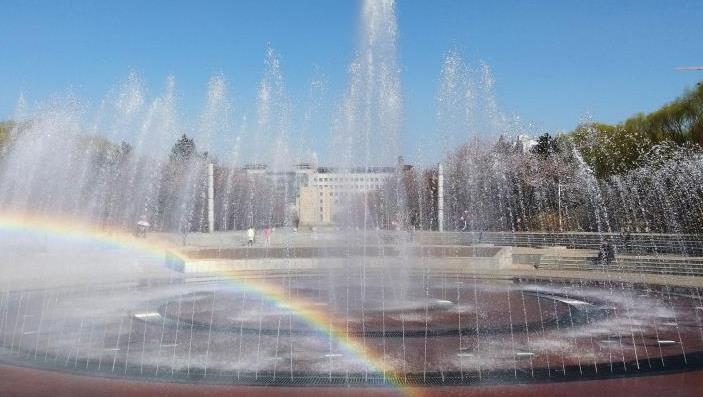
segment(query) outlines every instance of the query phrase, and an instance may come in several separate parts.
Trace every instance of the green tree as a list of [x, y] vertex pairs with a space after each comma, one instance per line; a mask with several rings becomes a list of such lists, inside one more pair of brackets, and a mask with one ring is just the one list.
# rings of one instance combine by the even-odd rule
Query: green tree
[[9, 146], [10, 138], [10, 133], [14, 126], [14, 122], [10, 121], [0, 121], [0, 156], [2, 155], [5, 149]]
[[676, 147], [694, 147], [698, 150], [703, 149], [703, 86], [699, 83], [695, 89], [687, 91], [680, 97], [649, 114], [639, 113], [616, 125], [612, 125], [594, 122], [579, 125], [570, 135], [585, 160], [593, 169], [597, 177], [605, 178], [638, 168], [647, 160], [649, 153], [661, 146], [669, 148]]
[[545, 133], [538, 138], [536, 145], [531, 148], [531, 152], [536, 155], [544, 159], [550, 157], [555, 154], [559, 153], [560, 149], [557, 142], [557, 139], [553, 138], [549, 133]]
[[196, 146], [194, 141], [192, 138], [188, 138], [186, 134], [183, 134], [181, 138], [175, 143], [171, 150], [170, 156], [169, 157], [171, 161], [185, 162], [193, 158], [196, 154]]

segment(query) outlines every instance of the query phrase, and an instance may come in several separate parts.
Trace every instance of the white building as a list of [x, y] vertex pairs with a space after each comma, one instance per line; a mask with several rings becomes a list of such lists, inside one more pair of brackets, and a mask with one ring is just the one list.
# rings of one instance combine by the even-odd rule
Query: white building
[[347, 205], [354, 200], [359, 200], [369, 193], [381, 191], [387, 183], [388, 179], [394, 176], [398, 170], [396, 167], [378, 167], [343, 169], [324, 167], [315, 167], [310, 164], [305, 163], [296, 165], [295, 170], [274, 172], [269, 170], [265, 165], [259, 164], [248, 165], [243, 168], [248, 177], [255, 178], [265, 178], [273, 184], [277, 192], [285, 194], [287, 204], [294, 208], [298, 215], [299, 223], [303, 225], [331, 225], [335, 223], [336, 216], [346, 203]]

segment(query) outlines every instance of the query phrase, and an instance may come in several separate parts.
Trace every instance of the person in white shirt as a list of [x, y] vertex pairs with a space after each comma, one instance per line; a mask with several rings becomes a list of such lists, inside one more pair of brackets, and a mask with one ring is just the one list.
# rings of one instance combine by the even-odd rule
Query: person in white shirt
[[250, 227], [247, 231], [247, 236], [248, 240], [247, 244], [248, 246], [252, 246], [254, 244], [255, 234], [255, 229], [252, 227]]

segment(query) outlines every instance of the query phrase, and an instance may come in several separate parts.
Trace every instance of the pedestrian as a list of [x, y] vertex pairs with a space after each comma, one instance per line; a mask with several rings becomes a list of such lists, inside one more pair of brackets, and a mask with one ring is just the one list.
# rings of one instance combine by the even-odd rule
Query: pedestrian
[[253, 246], [255, 238], [255, 230], [252, 225], [247, 231], [247, 240], [248, 238], [247, 245], [249, 246]]
[[598, 250], [598, 254], [596, 258], [595, 259], [595, 263], [599, 265], [605, 265], [606, 258], [607, 254], [607, 247], [605, 242], [602, 242]]
[[622, 232], [621, 233], [621, 239], [623, 243], [623, 248], [627, 253], [630, 249], [630, 245], [631, 235], [629, 226]]
[[608, 265], [615, 261], [615, 248], [611, 241], [607, 239], [606, 244], [606, 262]]
[[613, 246], [609, 240], [606, 240], [600, 245], [598, 255], [595, 260], [596, 264], [603, 266], [610, 265], [615, 259], [615, 250]]
[[150, 226], [150, 224], [147, 219], [146, 215], [142, 215], [137, 223], [137, 228], [135, 233], [136, 237], [140, 237], [144, 238], [146, 237], [146, 233]]
[[272, 229], [268, 226], [266, 226], [263, 230], [263, 235], [265, 240], [265, 246], [268, 248], [270, 245], [270, 240], [272, 232]]

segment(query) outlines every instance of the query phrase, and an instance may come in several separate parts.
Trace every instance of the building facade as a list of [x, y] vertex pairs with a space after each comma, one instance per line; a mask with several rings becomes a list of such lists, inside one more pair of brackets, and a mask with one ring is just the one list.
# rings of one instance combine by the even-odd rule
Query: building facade
[[395, 175], [397, 169], [393, 167], [372, 167], [367, 169], [357, 168], [345, 170], [321, 167], [309, 174], [307, 186], [300, 186], [297, 201], [297, 206], [300, 225], [306, 226], [327, 225], [333, 225], [341, 222], [343, 210], [349, 209], [356, 203], [361, 203], [370, 194], [381, 191], [391, 177]]
[[[296, 224], [303, 226], [328, 226], [340, 223], [343, 217], [342, 211], [351, 209], [353, 205], [361, 205], [368, 196], [381, 191], [390, 179], [398, 172], [399, 168], [395, 167], [377, 167], [342, 169], [327, 167], [317, 167], [306, 163], [297, 165], [294, 170], [286, 171], [271, 171], [265, 165], [259, 164], [246, 165], [243, 169], [248, 178], [262, 178], [270, 184], [279, 197], [284, 197], [290, 212], [295, 214]], [[403, 167], [410, 167], [404, 165], [398, 164]]]

